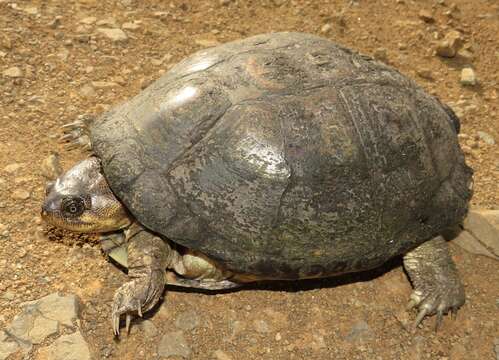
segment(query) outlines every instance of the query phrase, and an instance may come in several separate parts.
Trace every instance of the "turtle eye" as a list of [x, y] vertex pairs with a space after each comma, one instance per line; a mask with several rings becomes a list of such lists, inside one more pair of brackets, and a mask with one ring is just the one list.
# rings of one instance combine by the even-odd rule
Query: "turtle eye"
[[84, 200], [82, 198], [78, 197], [70, 197], [72, 198], [67, 198], [63, 199], [61, 207], [64, 214], [69, 217], [78, 217], [84, 212], [85, 208]]

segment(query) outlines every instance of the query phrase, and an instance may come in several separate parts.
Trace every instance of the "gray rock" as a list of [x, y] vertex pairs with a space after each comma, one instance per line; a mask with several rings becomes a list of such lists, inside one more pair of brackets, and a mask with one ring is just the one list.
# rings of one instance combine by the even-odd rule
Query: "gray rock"
[[78, 318], [79, 308], [79, 300], [76, 295], [72, 294], [66, 295], [62, 295], [58, 293], [53, 293], [40, 299], [22, 304], [22, 306], [36, 306], [45, 318], [56, 320], [62, 325], [73, 329], [73, 323]]
[[354, 342], [363, 341], [372, 338], [372, 331], [368, 325], [366, 321], [360, 320], [362, 321], [359, 321], [354, 324], [349, 332], [346, 337], [346, 340], [350, 342]]
[[160, 341], [158, 345], [158, 354], [163, 357], [178, 356], [188, 359], [191, 353], [191, 350], [187, 343], [182, 331], [177, 331], [175, 332], [171, 332], [164, 334]]
[[154, 337], [158, 334], [158, 330], [157, 328], [152, 321], [148, 320], [144, 320], [139, 322], [136, 326], [132, 326], [132, 334], [139, 333], [143, 334], [145, 338], [149, 339]]
[[485, 143], [489, 145], [493, 145], [495, 144], [495, 140], [491, 135], [487, 133], [482, 131], [478, 131], [477, 134], [481, 140], [485, 142]]
[[49, 180], [55, 180], [61, 173], [62, 175], [62, 168], [60, 164], [59, 158], [59, 154], [53, 153], [44, 159], [41, 165], [41, 172], [44, 177]]
[[22, 70], [18, 67], [11, 67], [5, 70], [4, 70], [2, 74], [7, 77], [14, 78], [20, 78], [24, 75], [23, 74]]
[[463, 223], [463, 228], [467, 231], [492, 253], [497, 257], [499, 257], [499, 210], [471, 210]]
[[40, 357], [52, 360], [91, 360], [91, 356], [89, 347], [79, 330], [74, 333], [69, 335], [64, 335], [55, 340], [51, 345], [40, 350]]
[[15, 341], [4, 332], [0, 330], [0, 360], [4, 360], [12, 354], [19, 350], [20, 348], [17, 342]]
[[22, 347], [29, 349], [32, 344], [38, 344], [44, 341], [47, 337], [57, 333], [61, 325], [69, 328], [73, 328], [73, 321], [77, 320], [78, 308], [78, 301], [75, 295], [62, 296], [57, 293], [53, 293], [40, 299], [21, 304], [23, 311], [15, 316], [13, 320], [6, 330], [7, 334]]
[[471, 68], [465, 68], [461, 70], [461, 75], [460, 82], [461, 84], [467, 86], [473, 86], [477, 84], [477, 78], [475, 73], [473, 69]]
[[112, 29], [106, 28], [99, 28], [96, 30], [107, 38], [114, 42], [124, 42], [128, 40], [128, 37], [124, 31], [120, 29], [116, 28], [110, 28]]
[[49, 336], [56, 334], [59, 329], [57, 320], [47, 319], [43, 317], [36, 307], [29, 306], [24, 308], [20, 314], [16, 315], [10, 325], [7, 327], [6, 332], [13, 340], [17, 341], [20, 346], [26, 349], [30, 349], [33, 344], [38, 344], [44, 341]]
[[464, 230], [451, 236], [452, 242], [458, 245], [467, 251], [474, 254], [487, 256], [494, 259], [499, 260], [499, 210], [472, 210], [469, 213], [463, 224]]
[[191, 330], [199, 326], [200, 322], [200, 319], [198, 314], [193, 310], [188, 310], [188, 311], [181, 313], [176, 317], [175, 321], [175, 325], [178, 329], [185, 330]]
[[499, 338], [495, 338], [494, 341], [494, 350], [496, 358], [496, 360], [499, 360]]

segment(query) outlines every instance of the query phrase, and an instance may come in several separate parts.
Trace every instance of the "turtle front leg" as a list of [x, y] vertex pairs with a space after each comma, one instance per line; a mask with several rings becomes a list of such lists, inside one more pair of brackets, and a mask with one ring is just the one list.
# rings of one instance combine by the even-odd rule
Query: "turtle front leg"
[[119, 335], [120, 329], [120, 319], [122, 315], [126, 315], [126, 330], [128, 332], [133, 313], [137, 313], [140, 317], [145, 312], [154, 307], [159, 300], [164, 288], [166, 271], [168, 264], [172, 263], [174, 257], [178, 255], [164, 240], [150, 233], [139, 225], [134, 222], [126, 232], [126, 236], [128, 257], [128, 275], [131, 280], [120, 287], [115, 293], [112, 310], [112, 324], [115, 335]]
[[454, 314], [465, 303], [465, 292], [455, 265], [451, 257], [446, 241], [440, 236], [424, 243], [405, 255], [403, 260], [405, 268], [410, 278], [414, 288], [408, 307], [409, 309], [417, 307], [419, 311], [414, 324], [414, 329], [418, 326], [425, 316], [436, 314], [436, 330], [440, 325], [444, 315], [450, 311]]
[[71, 123], [66, 124], [62, 126], [63, 136], [61, 136], [60, 141], [65, 144], [65, 147], [69, 150], [71, 150], [79, 148], [85, 151], [92, 151], [92, 146], [89, 134], [89, 128], [92, 123], [95, 119], [89, 115], [83, 115], [79, 116], [77, 120]]

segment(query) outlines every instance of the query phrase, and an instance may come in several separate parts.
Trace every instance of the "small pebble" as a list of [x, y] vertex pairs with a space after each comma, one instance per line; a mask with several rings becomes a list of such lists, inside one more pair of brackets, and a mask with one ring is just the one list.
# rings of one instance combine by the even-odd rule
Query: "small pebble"
[[22, 164], [17, 163], [13, 163], [4, 167], [4, 171], [10, 174], [12, 174], [16, 172], [21, 168], [22, 168]]
[[489, 133], [482, 131], [477, 131], [477, 134], [479, 138], [487, 144], [490, 145], [494, 145], [495, 143], [495, 139]]
[[428, 80], [433, 80], [433, 75], [430, 69], [421, 69], [417, 71], [417, 75], [422, 78]]
[[4, 70], [2, 74], [7, 77], [14, 78], [20, 78], [24, 75], [23, 74], [22, 70], [18, 67], [11, 67], [5, 70]]
[[126, 34], [123, 30], [115, 28], [98, 28], [97, 31], [109, 39], [114, 42], [124, 42], [128, 40], [128, 36]]
[[232, 358], [227, 354], [224, 351], [220, 350], [215, 350], [213, 354], [214, 359], [219, 360], [232, 360]]
[[328, 34], [332, 29], [332, 26], [329, 24], [324, 24], [321, 28], [321, 32], [324, 34]]
[[435, 21], [435, 20], [432, 13], [430, 11], [426, 10], [421, 10], [418, 15], [420, 19], [427, 23], [431, 23]]
[[457, 31], [454, 30], [447, 33], [444, 39], [439, 42], [436, 47], [436, 52], [438, 56], [449, 58], [456, 56], [457, 52], [463, 41], [461, 34]]
[[25, 200], [29, 199], [31, 195], [30, 192], [27, 191], [22, 189], [16, 189], [12, 194], [12, 198], [16, 200]]
[[126, 22], [122, 24], [122, 29], [126, 30], [130, 30], [132, 31], [136, 30], [140, 28], [140, 24], [137, 22]]
[[471, 68], [463, 68], [461, 72], [461, 76], [460, 83], [465, 86], [473, 86], [477, 84], [477, 78], [475, 73], [473, 69]]

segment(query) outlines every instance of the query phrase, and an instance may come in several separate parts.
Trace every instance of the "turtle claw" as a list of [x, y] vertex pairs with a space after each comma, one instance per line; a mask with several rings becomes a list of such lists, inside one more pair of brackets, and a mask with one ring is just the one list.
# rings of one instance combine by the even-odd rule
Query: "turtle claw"
[[93, 118], [86, 116], [80, 116], [79, 119], [71, 123], [66, 124], [61, 127], [63, 134], [59, 139], [60, 143], [64, 143], [66, 150], [83, 149], [84, 151], [88, 151], [92, 148], [89, 135], [89, 131], [88, 127], [93, 120]]
[[126, 330], [127, 336], [130, 332], [130, 326], [132, 318], [133, 317], [129, 314], [127, 314], [126, 317]]
[[164, 287], [164, 276], [163, 272], [157, 271], [153, 271], [150, 276], [138, 277], [133, 280], [122, 285], [115, 293], [112, 310], [112, 320], [113, 332], [118, 337], [120, 333], [120, 324], [121, 316], [125, 315], [125, 323], [127, 334], [129, 332], [131, 321], [134, 314], [138, 314], [139, 317], [143, 317], [143, 312], [148, 311], [158, 302]]

